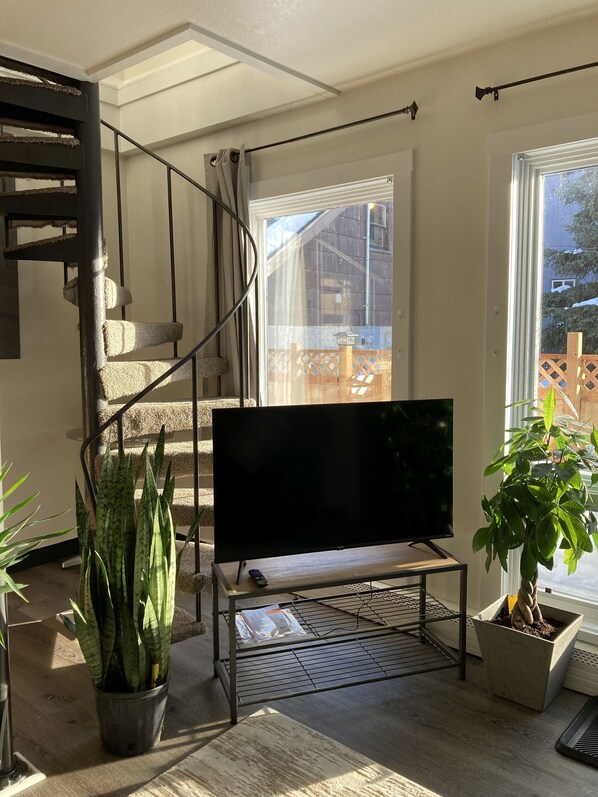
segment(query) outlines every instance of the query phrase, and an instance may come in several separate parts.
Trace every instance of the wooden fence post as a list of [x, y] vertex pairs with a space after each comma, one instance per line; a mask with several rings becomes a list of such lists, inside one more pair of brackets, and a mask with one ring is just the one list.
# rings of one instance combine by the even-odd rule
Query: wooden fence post
[[351, 400], [352, 360], [352, 345], [344, 344], [339, 344], [339, 375], [338, 379], [339, 389], [339, 403], [347, 402]]
[[567, 337], [566, 370], [566, 394], [573, 405], [577, 413], [581, 413], [582, 370], [583, 333], [579, 332], [568, 332]]
[[300, 347], [298, 342], [292, 342], [290, 352], [290, 397], [292, 405], [302, 403], [302, 385], [303, 377], [302, 368], [300, 360]]

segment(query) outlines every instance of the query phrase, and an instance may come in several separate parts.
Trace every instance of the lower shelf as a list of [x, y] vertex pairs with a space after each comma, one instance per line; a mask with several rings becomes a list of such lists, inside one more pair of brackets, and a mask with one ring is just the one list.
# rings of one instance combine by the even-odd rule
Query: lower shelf
[[[458, 657], [451, 649], [444, 647], [430, 632], [424, 631], [422, 637], [416, 634], [394, 631], [314, 644], [301, 644], [237, 657], [237, 699], [240, 706], [264, 701], [328, 690], [458, 666]], [[230, 681], [230, 659], [224, 659], [219, 662]]]

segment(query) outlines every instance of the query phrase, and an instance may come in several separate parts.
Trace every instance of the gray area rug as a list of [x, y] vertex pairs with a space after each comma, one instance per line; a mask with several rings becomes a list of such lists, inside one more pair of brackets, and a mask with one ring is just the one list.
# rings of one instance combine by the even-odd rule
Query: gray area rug
[[348, 797], [439, 797], [432, 792], [339, 743], [267, 707], [246, 718], [134, 793], [134, 797], [248, 797]]

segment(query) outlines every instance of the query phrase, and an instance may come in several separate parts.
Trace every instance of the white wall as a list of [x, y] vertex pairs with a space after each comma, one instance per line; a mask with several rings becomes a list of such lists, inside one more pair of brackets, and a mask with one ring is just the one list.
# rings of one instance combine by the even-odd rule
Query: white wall
[[[347, 92], [335, 98], [160, 148], [160, 154], [203, 183], [203, 154], [227, 146], [256, 146], [403, 107], [415, 99], [420, 107], [415, 121], [401, 116], [250, 155], [252, 180], [261, 181], [359, 159], [409, 150], [414, 152], [414, 197], [412, 307], [412, 349], [413, 397], [454, 396], [456, 411], [455, 450], [455, 538], [448, 546], [454, 554], [470, 563], [469, 606], [477, 609], [501, 590], [498, 567], [486, 577], [482, 556], [471, 555], [471, 537], [483, 520], [480, 505], [483, 465], [501, 441], [503, 425], [506, 312], [504, 292], [487, 297], [489, 245], [490, 150], [496, 147], [496, 137], [511, 132], [513, 142], [519, 141], [518, 129], [527, 128], [526, 142], [547, 143], [543, 125], [561, 119], [558, 135], [567, 136], [568, 118], [598, 112], [597, 70], [588, 70], [503, 91], [497, 103], [490, 96], [480, 102], [474, 97], [475, 85], [497, 85], [594, 61], [598, 16], [579, 23], [537, 33], [507, 43], [417, 69]], [[136, 157], [128, 165], [128, 200], [144, 202], [146, 232], [155, 224], [149, 172]], [[499, 207], [502, 227], [498, 229], [500, 277], [493, 273], [492, 291], [505, 286], [508, 181], [494, 191], [493, 208]], [[191, 290], [183, 298], [180, 316], [198, 322], [194, 295]], [[153, 244], [145, 239], [139, 256], [151, 269]], [[440, 591], [457, 598], [448, 579]], [[487, 300], [493, 310], [487, 340]]]
[[[263, 180], [373, 156], [410, 150], [414, 153], [413, 292], [412, 309], [413, 397], [454, 396], [456, 411], [455, 458], [455, 538], [447, 548], [470, 564], [469, 605], [476, 609], [501, 588], [498, 569], [485, 576], [482, 556], [471, 555], [471, 537], [482, 521], [480, 499], [484, 463], [500, 441], [503, 418], [506, 307], [491, 319], [492, 355], [487, 357], [487, 297], [489, 245], [489, 153], [496, 135], [525, 128], [533, 131], [554, 120], [562, 120], [561, 135], [567, 135], [567, 118], [598, 112], [597, 70], [589, 70], [503, 91], [499, 101], [474, 99], [475, 85], [495, 85], [596, 60], [597, 16], [394, 76], [330, 99], [160, 148], [160, 154], [203, 183], [203, 154], [226, 146], [255, 146], [402, 107], [415, 99], [420, 107], [416, 120], [401, 116], [251, 155], [252, 179]], [[21, 289], [24, 353], [22, 361], [0, 363], [2, 457], [33, 471], [45, 505], [54, 492], [60, 509], [70, 502], [75, 471], [75, 445], [62, 437], [79, 409], [73, 351], [68, 348], [74, 323], [60, 305], [60, 283], [45, 266], [25, 265]], [[161, 178], [137, 156], [126, 162], [128, 205], [137, 204], [143, 212], [131, 235], [138, 248], [132, 258], [144, 266], [144, 276], [131, 279], [135, 302], [147, 298], [146, 318], [162, 318], [166, 302], [157, 271], [164, 266], [165, 245], [152, 237], [164, 208], [157, 196]], [[192, 327], [203, 327], [203, 314], [196, 293], [202, 286], [199, 244], [180, 295], [180, 318], [186, 322], [190, 341]], [[198, 226], [202, 224], [203, 208], [192, 206], [184, 191], [177, 194]], [[508, 206], [508, 185], [504, 185], [493, 198], [504, 214]], [[33, 377], [43, 368], [50, 383], [36, 388]], [[451, 598], [452, 588], [447, 581], [445, 593]], [[504, 245], [504, 229], [498, 243]]]
[[[12, 463], [11, 479], [29, 473], [29, 479], [16, 495], [25, 496], [39, 491], [40, 517], [67, 511], [65, 516], [45, 524], [39, 533], [76, 525], [74, 505], [76, 479], [82, 484], [79, 462], [79, 442], [66, 437], [67, 431], [82, 429], [82, 412], [78, 325], [78, 309], [63, 299], [63, 263], [21, 261], [19, 265], [19, 286], [21, 358], [17, 360], [0, 360], [0, 433], [2, 462]], [[43, 230], [28, 233], [22, 230], [20, 240], [42, 238], [47, 235]], [[114, 194], [109, 181], [104, 194], [109, 201]], [[38, 530], [30, 529], [23, 535], [33, 536]]]

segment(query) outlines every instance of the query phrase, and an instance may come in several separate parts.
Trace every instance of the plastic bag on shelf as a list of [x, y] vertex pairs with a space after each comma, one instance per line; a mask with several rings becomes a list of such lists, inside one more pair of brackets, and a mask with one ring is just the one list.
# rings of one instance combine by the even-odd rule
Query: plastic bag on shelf
[[284, 637], [295, 636], [305, 636], [307, 632], [302, 627], [289, 609], [281, 608], [278, 604], [274, 604], [256, 609], [249, 609], [238, 612], [235, 618], [236, 628], [242, 643], [267, 642]]

